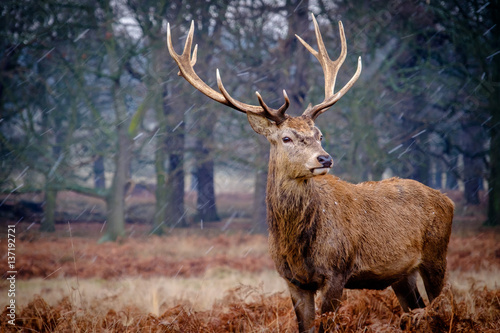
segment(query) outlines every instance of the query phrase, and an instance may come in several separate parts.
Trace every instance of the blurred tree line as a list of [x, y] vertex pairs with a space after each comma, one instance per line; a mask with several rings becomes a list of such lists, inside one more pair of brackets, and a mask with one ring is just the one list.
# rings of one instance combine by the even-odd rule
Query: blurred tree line
[[500, 98], [499, 87], [500, 63], [499, 1], [453, 1], [267, 0], [254, 1], [108, 0], [6, 0], [1, 3], [0, 94], [0, 189], [5, 194], [39, 191], [45, 195], [42, 230], [53, 231], [57, 191], [69, 190], [100, 198], [106, 201], [106, 234], [102, 240], [112, 240], [124, 235], [125, 196], [132, 179], [142, 176], [154, 177], [156, 202], [152, 231], [160, 234], [165, 227], [186, 226], [194, 221], [187, 217], [184, 201], [185, 179], [193, 174], [197, 192], [197, 213], [194, 220], [214, 221], [219, 219], [214, 188], [214, 173], [221, 166], [237, 169], [255, 179], [254, 218], [256, 230], [265, 231], [265, 191], [268, 145], [249, 128], [245, 117], [208, 99], [177, 76], [177, 67], [166, 51], [166, 24], [170, 24], [176, 50], [180, 53], [191, 21], [195, 24], [195, 41], [198, 45], [197, 73], [211, 86], [215, 86], [215, 69], [219, 68], [225, 85], [234, 97], [251, 104], [258, 104], [254, 93], [257, 89], [271, 106], [281, 105], [283, 88], [287, 91], [292, 103], [288, 113], [298, 116], [309, 103], [316, 104], [323, 99], [323, 79], [319, 64], [295, 38], [295, 34], [316, 45], [309, 13], [316, 14], [331, 58], [335, 58], [340, 49], [337, 21], [343, 20], [349, 53], [337, 80], [340, 87], [354, 74], [358, 55], [363, 59], [363, 71], [357, 83], [336, 106], [323, 115], [318, 124], [325, 136], [324, 145], [336, 162], [333, 172], [349, 181], [378, 180], [389, 174], [418, 180], [434, 188], [455, 189], [461, 182], [468, 204], [479, 204], [479, 191], [486, 185], [489, 204], [487, 225], [500, 225]]

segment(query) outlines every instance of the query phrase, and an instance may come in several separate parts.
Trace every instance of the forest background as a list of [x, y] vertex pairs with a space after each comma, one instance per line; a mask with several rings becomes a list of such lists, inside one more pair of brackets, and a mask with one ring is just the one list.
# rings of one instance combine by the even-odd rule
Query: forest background
[[[15, 225], [17, 328], [51, 332], [82, 331], [235, 332], [296, 331], [296, 323], [291, 302], [268, 254], [265, 217], [265, 192], [269, 143], [251, 129], [244, 115], [210, 100], [182, 79], [166, 48], [166, 28], [170, 23], [175, 51], [181, 52], [191, 21], [195, 24], [194, 42], [198, 44], [197, 74], [212, 87], [216, 87], [216, 67], [220, 70], [225, 87], [238, 100], [257, 105], [256, 90], [272, 108], [283, 104], [283, 88], [292, 101], [288, 113], [299, 116], [309, 103], [316, 104], [324, 99], [323, 75], [318, 61], [296, 40], [295, 33], [316, 48], [311, 12], [318, 20], [326, 47], [333, 60], [340, 54], [339, 19], [343, 22], [347, 39], [347, 58], [338, 75], [337, 86], [343, 86], [354, 73], [359, 55], [364, 63], [361, 76], [349, 92], [316, 123], [324, 135], [323, 146], [334, 158], [332, 173], [351, 183], [394, 176], [413, 179], [445, 192], [457, 203], [448, 255], [448, 280], [442, 296], [422, 312], [403, 314], [392, 291], [347, 291], [337, 316], [338, 332], [459, 332], [497, 332], [500, 328], [500, 232], [500, 85], [500, 1], [433, 0], [345, 1], [319, 0], [201, 1], [169, 0], [4, 0], [0, 6], [0, 244], [6, 244], [8, 225]], [[10, 330], [6, 307], [0, 318], [0, 330]], [[0, 293], [7, 294], [10, 285], [3, 274]]]

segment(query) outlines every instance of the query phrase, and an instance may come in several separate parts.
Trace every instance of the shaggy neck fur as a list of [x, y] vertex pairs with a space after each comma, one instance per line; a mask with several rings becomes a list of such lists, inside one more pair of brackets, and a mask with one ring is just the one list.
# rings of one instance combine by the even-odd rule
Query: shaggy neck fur
[[290, 178], [281, 170], [279, 170], [276, 161], [271, 158], [269, 164], [269, 169], [267, 187], [267, 218], [270, 232], [275, 240], [276, 244], [274, 244], [276, 251], [280, 254], [287, 257], [291, 256], [297, 259], [308, 255], [307, 252], [315, 238], [317, 226], [317, 222], [320, 217], [320, 208], [318, 204], [319, 200], [314, 180], [310, 179], [296, 179]]

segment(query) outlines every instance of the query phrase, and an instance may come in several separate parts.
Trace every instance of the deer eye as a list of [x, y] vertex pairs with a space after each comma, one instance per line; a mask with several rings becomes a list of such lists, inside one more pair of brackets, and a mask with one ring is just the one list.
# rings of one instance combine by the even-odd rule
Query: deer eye
[[289, 137], [283, 137], [282, 140], [284, 143], [288, 143], [292, 142], [292, 139]]

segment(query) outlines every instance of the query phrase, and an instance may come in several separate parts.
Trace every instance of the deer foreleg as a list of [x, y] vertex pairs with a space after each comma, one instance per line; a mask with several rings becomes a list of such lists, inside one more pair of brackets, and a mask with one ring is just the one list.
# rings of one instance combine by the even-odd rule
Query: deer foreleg
[[301, 288], [290, 282], [288, 282], [288, 286], [290, 291], [292, 301], [298, 322], [299, 332], [301, 333], [308, 332], [314, 332], [315, 307], [314, 302], [314, 291], [301, 289]]
[[341, 303], [341, 299], [344, 287], [345, 284], [341, 278], [333, 278], [328, 280], [322, 290], [322, 295], [321, 314], [327, 315], [327, 319], [325, 322], [323, 317], [320, 324], [319, 332], [321, 332], [333, 330], [334, 320], [335, 316], [332, 316], [332, 313], [335, 313]]

